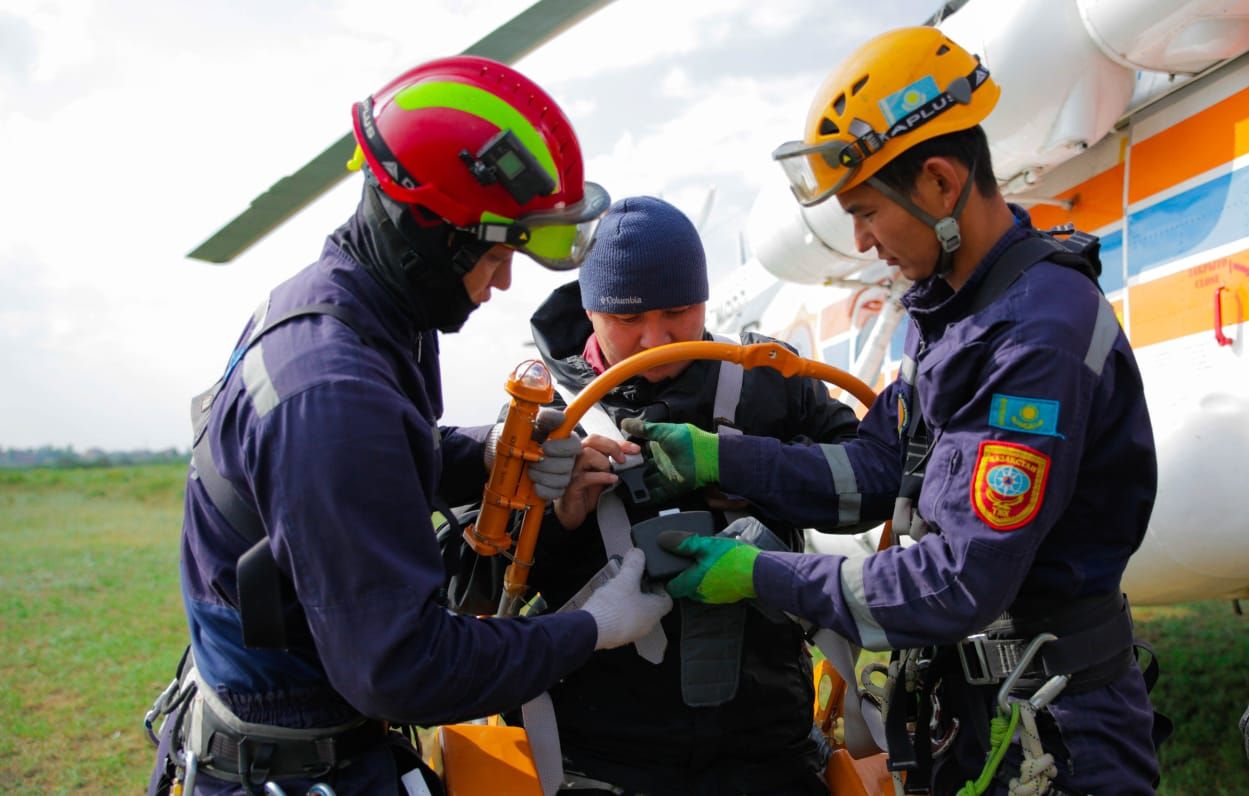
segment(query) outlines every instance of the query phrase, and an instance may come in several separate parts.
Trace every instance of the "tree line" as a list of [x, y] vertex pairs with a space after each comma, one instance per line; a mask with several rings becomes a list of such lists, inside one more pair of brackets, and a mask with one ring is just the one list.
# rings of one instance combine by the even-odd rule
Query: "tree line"
[[50, 468], [83, 468], [162, 464], [189, 461], [190, 452], [171, 447], [161, 450], [106, 451], [98, 448], [91, 448], [78, 452], [72, 447], [41, 446], [37, 448], [0, 448], [0, 469], [11, 469], [45, 467]]

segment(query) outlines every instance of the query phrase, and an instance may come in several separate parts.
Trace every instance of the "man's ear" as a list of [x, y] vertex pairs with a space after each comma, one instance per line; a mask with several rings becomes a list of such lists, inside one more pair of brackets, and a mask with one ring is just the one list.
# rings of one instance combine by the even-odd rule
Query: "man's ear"
[[927, 207], [939, 209], [938, 217], [948, 216], [952, 212], [957, 202], [965, 181], [972, 178], [970, 172], [950, 157], [931, 157], [924, 162], [916, 185], [920, 198], [931, 203]]

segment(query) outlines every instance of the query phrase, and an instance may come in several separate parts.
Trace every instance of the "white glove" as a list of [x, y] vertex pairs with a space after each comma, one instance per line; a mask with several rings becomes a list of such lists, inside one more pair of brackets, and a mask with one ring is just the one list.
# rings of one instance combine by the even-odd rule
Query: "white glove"
[[646, 559], [642, 550], [634, 548], [628, 551], [623, 558], [620, 572], [591, 595], [583, 607], [595, 620], [598, 630], [596, 650], [615, 648], [632, 642], [646, 635], [662, 617], [674, 606], [671, 598], [664, 590], [653, 594], [640, 591], [640, 584]]
[[[566, 438], [558, 440], [547, 440], [542, 444], [543, 460], [529, 464], [529, 475], [537, 495], [547, 501], [552, 501], [562, 496], [570, 482], [575, 461], [582, 448], [581, 439], [573, 434]], [[535, 419], [535, 440], [543, 440], [553, 430], [562, 425], [565, 419], [564, 412], [556, 409], [544, 407], [538, 413]]]

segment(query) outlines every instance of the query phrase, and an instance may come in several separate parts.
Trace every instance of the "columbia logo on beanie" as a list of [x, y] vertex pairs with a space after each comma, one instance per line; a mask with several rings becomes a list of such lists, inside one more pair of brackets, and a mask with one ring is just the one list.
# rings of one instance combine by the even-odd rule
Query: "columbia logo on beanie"
[[658, 198], [642, 196], [627, 198], [614, 203], [598, 224], [592, 244], [580, 269], [579, 278], [583, 309], [599, 312], [629, 314], [703, 303], [709, 295], [704, 248], [692, 222], [677, 208]]

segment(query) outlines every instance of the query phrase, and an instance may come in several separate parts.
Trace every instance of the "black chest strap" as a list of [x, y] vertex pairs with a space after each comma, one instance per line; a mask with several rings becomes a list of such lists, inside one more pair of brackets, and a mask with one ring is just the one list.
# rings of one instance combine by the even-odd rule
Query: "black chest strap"
[[313, 315], [328, 315], [338, 320], [361, 336], [367, 342], [368, 338], [360, 333], [350, 313], [340, 306], [326, 303], [319, 303], [296, 307], [269, 321], [234, 351], [224, 374], [212, 387], [191, 399], [191, 416], [194, 438], [192, 453], [193, 470], [214, 507], [237, 533], [252, 545], [239, 557], [236, 567], [238, 601], [244, 644], [252, 648], [285, 649], [287, 644], [285, 619], [283, 608], [291, 587], [278, 568], [268, 545], [267, 531], [255, 507], [254, 500], [240, 494], [221, 473], [213, 457], [211, 442], [206, 432], [213, 404], [234, 369], [250, 349], [272, 330], [296, 318]]

